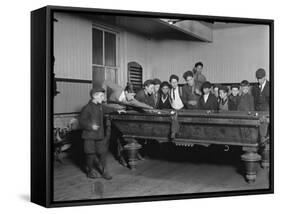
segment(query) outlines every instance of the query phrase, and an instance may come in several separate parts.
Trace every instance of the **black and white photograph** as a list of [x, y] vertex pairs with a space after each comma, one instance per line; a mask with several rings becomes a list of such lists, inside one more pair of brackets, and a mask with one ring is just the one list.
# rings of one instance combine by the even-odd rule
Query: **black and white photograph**
[[270, 189], [270, 102], [271, 83], [270, 78], [270, 28], [268, 24], [158, 17], [88, 13], [53, 12], [53, 68], [54, 82], [53, 121], [54, 125], [53, 176], [53, 198], [54, 202], [92, 199], [97, 200], [101, 199], [172, 195]]
[[55, 214], [119, 214], [170, 213], [261, 214], [275, 213], [280, 206], [281, 192], [280, 154], [281, 144], [280, 120], [281, 63], [281, 19], [278, 1], [213, 0], [189, 1], [184, 0], [162, 1], [143, 0], [139, 1], [121, 0], [81, 0], [77, 1], [61, 0], [8, 0], [1, 3], [1, 114], [1, 195], [1, 213]]
[[31, 108], [31, 201], [47, 207], [150, 201], [273, 193], [273, 87], [273, 20], [267, 19], [225, 17], [168, 13], [144, 12], [104, 9], [48, 6], [31, 12], [31, 93], [32, 97]]

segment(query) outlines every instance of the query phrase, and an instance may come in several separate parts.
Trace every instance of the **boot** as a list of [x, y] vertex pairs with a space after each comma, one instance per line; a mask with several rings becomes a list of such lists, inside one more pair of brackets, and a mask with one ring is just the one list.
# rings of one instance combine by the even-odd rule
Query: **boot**
[[102, 177], [107, 180], [111, 180], [112, 178], [112, 177], [108, 171], [105, 171], [102, 173]]
[[89, 178], [96, 179], [94, 178], [99, 178], [101, 177], [97, 170], [94, 169], [93, 162], [95, 161], [96, 157], [96, 155], [94, 154], [88, 154], [86, 157], [86, 169], [87, 177]]
[[89, 169], [87, 173], [87, 177], [93, 179], [100, 178], [101, 177], [97, 171], [93, 169]]
[[101, 161], [99, 159], [98, 155], [95, 155], [93, 159], [93, 164], [96, 169], [98, 173], [102, 174], [103, 170], [103, 167]]
[[103, 178], [107, 180], [111, 180], [112, 178], [112, 177], [109, 172], [107, 168], [107, 165], [106, 154], [102, 154], [100, 157], [100, 162], [102, 169], [101, 174]]

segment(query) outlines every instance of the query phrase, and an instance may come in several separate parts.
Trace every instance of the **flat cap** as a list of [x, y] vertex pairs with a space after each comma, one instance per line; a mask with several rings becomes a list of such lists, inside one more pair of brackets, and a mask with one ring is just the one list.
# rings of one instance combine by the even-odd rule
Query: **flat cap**
[[92, 89], [90, 91], [90, 95], [92, 98], [94, 94], [100, 92], [105, 92], [105, 89], [100, 85], [94, 85]]
[[235, 88], [239, 89], [239, 85], [238, 84], [234, 84], [233, 85], [232, 84], [230, 88], [232, 89]]
[[223, 85], [219, 87], [219, 90], [221, 90], [225, 92], [226, 94], [228, 91], [228, 87]]
[[263, 68], [259, 68], [256, 72], [256, 78], [259, 79], [260, 79], [266, 76], [266, 73], [264, 69]]
[[249, 86], [250, 84], [247, 80], [243, 80], [240, 84], [242, 86]]

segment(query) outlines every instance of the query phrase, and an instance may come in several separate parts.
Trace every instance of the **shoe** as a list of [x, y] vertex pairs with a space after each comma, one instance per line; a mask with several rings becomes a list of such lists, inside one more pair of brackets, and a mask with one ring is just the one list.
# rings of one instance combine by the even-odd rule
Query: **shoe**
[[101, 177], [97, 171], [93, 169], [91, 170], [89, 170], [87, 174], [87, 177], [90, 178], [94, 179], [99, 178]]
[[102, 177], [107, 180], [111, 180], [112, 178], [112, 176], [108, 173], [110, 172], [105, 171], [102, 173]]

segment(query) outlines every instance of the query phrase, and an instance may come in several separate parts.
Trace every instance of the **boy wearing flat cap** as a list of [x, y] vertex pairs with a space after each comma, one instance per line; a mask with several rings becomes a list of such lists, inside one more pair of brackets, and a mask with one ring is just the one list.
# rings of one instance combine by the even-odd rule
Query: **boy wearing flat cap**
[[87, 176], [94, 179], [100, 177], [100, 175], [105, 179], [111, 179], [112, 177], [108, 171], [106, 161], [107, 157], [108, 145], [108, 141], [105, 136], [104, 129], [104, 120], [103, 122], [104, 113], [114, 111], [113, 109], [105, 108], [102, 104], [105, 100], [105, 90], [100, 86], [96, 85], [91, 89], [90, 94], [91, 99], [88, 104], [84, 106], [81, 112], [79, 120], [81, 126], [83, 130], [82, 135], [83, 140], [84, 138], [84, 152], [86, 156], [86, 162]]
[[[153, 107], [146, 104], [135, 99], [135, 95], [136, 95], [133, 90], [131, 83], [128, 83], [126, 87], [124, 88], [115, 83], [111, 82], [112, 81], [105, 80], [103, 84], [103, 86], [106, 90], [108, 105], [106, 106], [112, 106], [113, 108], [120, 109], [125, 108], [122, 105], [129, 105], [141, 108], [148, 109], [152, 109]], [[115, 105], [111, 103], [119, 103], [120, 105]]]
[[207, 81], [202, 84], [203, 95], [201, 95], [201, 96], [198, 103], [198, 108], [204, 110], [218, 110], [219, 106], [218, 105], [217, 99], [215, 95], [211, 93], [211, 88], [212, 86], [210, 82]]
[[253, 87], [253, 91], [252, 93], [254, 98], [255, 110], [258, 111], [269, 111], [270, 96], [269, 95], [270, 88], [269, 85], [269, 81], [266, 80], [266, 73], [264, 69], [261, 68], [256, 71], [256, 77], [258, 81], [258, 86]]

